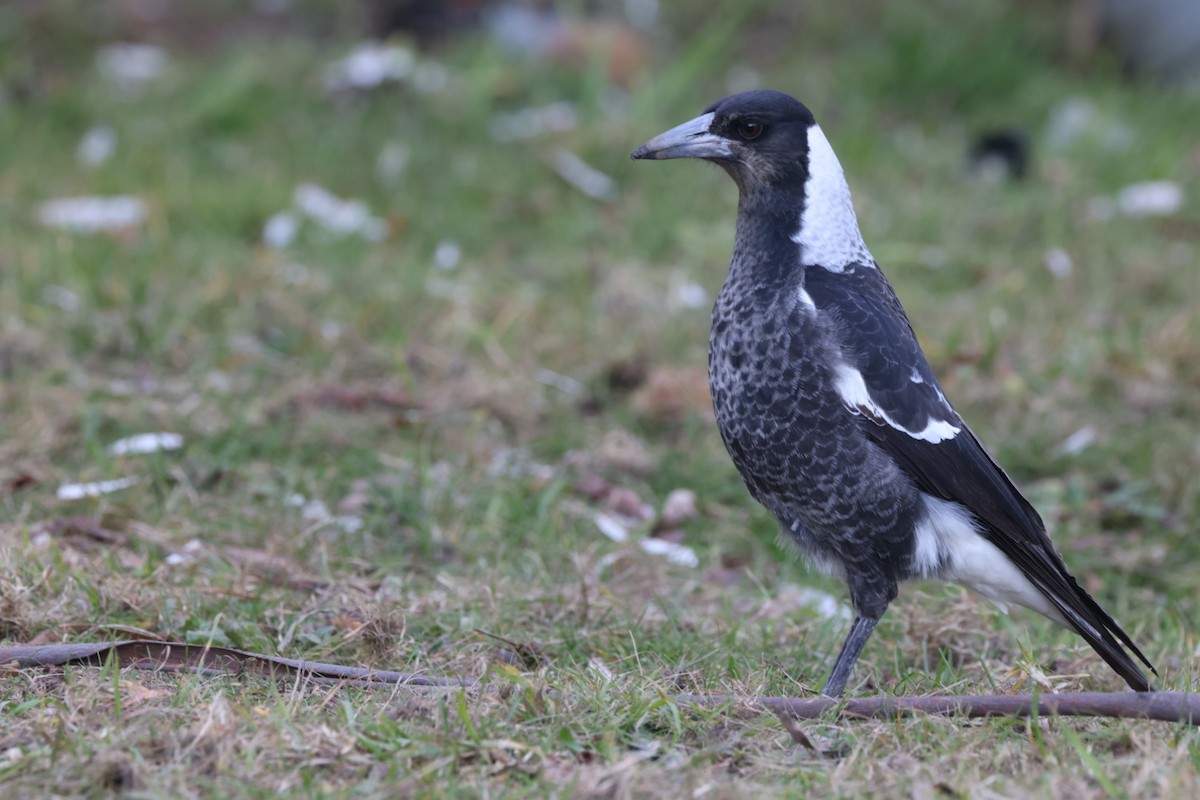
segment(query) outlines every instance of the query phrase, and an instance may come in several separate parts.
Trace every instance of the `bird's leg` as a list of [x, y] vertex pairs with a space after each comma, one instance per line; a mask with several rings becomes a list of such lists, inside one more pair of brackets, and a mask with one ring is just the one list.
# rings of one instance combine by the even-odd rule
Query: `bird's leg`
[[823, 695], [835, 698], [840, 697], [862, 650], [878, 622], [878, 617], [867, 616], [860, 613], [856, 617], [837, 658], [829, 678], [822, 691]]

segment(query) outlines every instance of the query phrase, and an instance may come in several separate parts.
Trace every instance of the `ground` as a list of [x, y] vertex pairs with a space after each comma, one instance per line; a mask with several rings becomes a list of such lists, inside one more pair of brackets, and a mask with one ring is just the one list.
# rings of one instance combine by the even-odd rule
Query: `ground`
[[[841, 586], [807, 572], [742, 488], [715, 431], [703, 381], [709, 307], [727, 264], [737, 195], [723, 172], [700, 164], [631, 164], [631, 149], [736, 88], [774, 85], [808, 102], [844, 162], [868, 244], [896, 287], [949, 397], [1043, 513], [1070, 566], [1159, 666], [1162, 688], [1191, 689], [1196, 680], [1200, 483], [1199, 111], [1194, 97], [1129, 78], [1106, 55], [1066, 56], [1063, 19], [1011, 12], [1000, 0], [915, 5], [861, 2], [870, 26], [826, 12], [748, 2], [740, 18], [667, 9], [655, 33], [589, 32], [590, 55], [554, 64], [512, 56], [478, 30], [432, 44], [409, 76], [377, 90], [330, 90], [326, 66], [353, 50], [354, 36], [275, 30], [268, 37], [166, 37], [167, 67], [140, 87], [106, 78], [93, 56], [109, 30], [8, 9], [0, 24], [0, 645], [156, 637], [357, 666], [484, 680], [487, 689], [425, 693], [219, 675], [156, 675], [108, 666], [3, 670], [0, 681], [0, 781], [13, 796], [135, 794], [139, 796], [984, 797], [1196, 797], [1200, 738], [1190, 727], [1127, 721], [914, 719], [801, 723], [814, 747], [799, 746], [778, 719], [735, 704], [700, 712], [669, 699], [676, 692], [806, 696], [820, 687], [847, 627]], [[867, 647], [849, 690], [855, 695], [1122, 689], [1121, 681], [1076, 637], [1023, 613], [1009, 617], [955, 588], [908, 585]], [[95, 235], [39, 223], [42, 202], [83, 195], [132, 195], [144, 204], [143, 220]], [[1025, 181], [984, 181], [965, 165], [974, 136], [998, 128], [1020, 131], [1034, 154]], [[294, 208], [306, 183], [366, 205], [367, 234], [332, 232]], [[1183, 206], [1164, 215], [1125, 215], [1112, 201], [1125, 186], [1154, 179], [1183, 187]], [[111, 444], [146, 431], [181, 434], [181, 449], [120, 456]], [[612, 179], [587, 193], [559, 175], [565, 151]], [[59, 486], [134, 477], [136, 484], [98, 497], [60, 499]], [[554, 129], [517, 139], [533, 116], [503, 117], [563, 100]], [[77, 156], [84, 134], [100, 127], [116, 137], [107, 159]], [[263, 228], [289, 209], [299, 229], [270, 246]], [[675, 560], [641, 549], [648, 537], [674, 545]]]

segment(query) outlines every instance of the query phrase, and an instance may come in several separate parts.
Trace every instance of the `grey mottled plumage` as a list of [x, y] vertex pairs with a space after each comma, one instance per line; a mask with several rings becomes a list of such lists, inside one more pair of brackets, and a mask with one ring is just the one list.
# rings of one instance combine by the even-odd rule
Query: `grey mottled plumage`
[[719, 164], [737, 183], [740, 195], [734, 249], [728, 276], [713, 309], [709, 375], [718, 427], [730, 455], [753, 497], [772, 511], [814, 565], [846, 580], [857, 617], [823, 690], [840, 696], [864, 644], [905, 578], [935, 578], [965, 584], [1005, 609], [1009, 603], [1026, 606], [1080, 633], [1135, 690], [1150, 690], [1149, 684], [1122, 644], [1153, 668], [1122, 629], [1075, 581], [1047, 536], [1042, 521], [944, 397], [894, 293], [863, 242], [840, 164], [808, 108], [779, 91], [754, 91], [723, 98], [698, 117], [653, 139], [632, 154], [635, 159], [697, 157]]

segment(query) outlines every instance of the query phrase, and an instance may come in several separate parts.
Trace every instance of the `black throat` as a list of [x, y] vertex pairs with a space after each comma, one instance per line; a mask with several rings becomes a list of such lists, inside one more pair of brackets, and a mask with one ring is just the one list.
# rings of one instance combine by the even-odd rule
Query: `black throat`
[[728, 281], [743, 285], [755, 292], [770, 290], [797, 280], [797, 273], [802, 269], [798, 243], [792, 239], [799, 232], [805, 200], [803, 182], [793, 186], [774, 186], [740, 192], [733, 253]]

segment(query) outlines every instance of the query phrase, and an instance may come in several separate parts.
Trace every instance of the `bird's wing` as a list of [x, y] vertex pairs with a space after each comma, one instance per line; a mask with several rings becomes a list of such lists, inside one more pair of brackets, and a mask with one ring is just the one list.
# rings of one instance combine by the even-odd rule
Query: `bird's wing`
[[837, 273], [819, 268], [806, 268], [803, 285], [815, 308], [835, 325], [841, 340], [843, 362], [836, 368], [835, 381], [848, 409], [863, 416], [865, 432], [906, 471], [923, 492], [967, 507], [980, 525], [980, 532], [1015, 564], [1107, 662], [1135, 689], [1150, 689], [1145, 677], [1115, 639], [1122, 641], [1152, 672], [1152, 665], [1122, 629], [1076, 581], [1048, 537], [1042, 519], [945, 398], [921, 350], [904, 311], [882, 272], [872, 266], [858, 265]]

